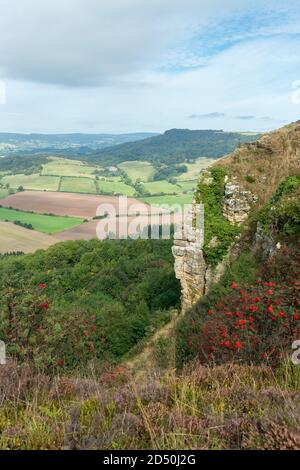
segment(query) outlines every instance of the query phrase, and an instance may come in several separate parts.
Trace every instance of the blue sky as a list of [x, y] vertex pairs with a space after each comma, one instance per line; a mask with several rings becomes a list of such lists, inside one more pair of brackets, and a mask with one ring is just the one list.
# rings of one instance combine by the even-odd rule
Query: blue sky
[[212, 129], [268, 131], [300, 118], [300, 1], [221, 0], [121, 0], [44, 0], [0, 0], [0, 132], [114, 132], [163, 131], [170, 128]]

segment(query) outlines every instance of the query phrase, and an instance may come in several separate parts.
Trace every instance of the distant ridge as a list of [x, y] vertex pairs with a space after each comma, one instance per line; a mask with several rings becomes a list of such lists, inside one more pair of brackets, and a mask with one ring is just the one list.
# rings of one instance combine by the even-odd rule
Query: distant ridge
[[89, 161], [99, 162], [99, 163], [108, 161], [116, 163], [127, 160], [144, 160], [169, 164], [178, 163], [186, 161], [193, 161], [202, 156], [213, 158], [218, 158], [233, 151], [239, 144], [256, 141], [262, 134], [247, 134], [236, 132], [225, 132], [221, 130], [200, 130], [178, 129], [169, 129], [164, 134], [151, 137], [146, 139], [107, 148], [95, 153], [89, 157]]
[[110, 146], [118, 145], [123, 143], [136, 141], [158, 135], [158, 133], [138, 132], [136, 133], [116, 134], [100, 133], [102, 134], [74, 133], [55, 134], [23, 133], [0, 133], [0, 145], [1, 149], [0, 154], [3, 156], [7, 156], [19, 154], [38, 153], [46, 153], [76, 151], [84, 153], [89, 153]]

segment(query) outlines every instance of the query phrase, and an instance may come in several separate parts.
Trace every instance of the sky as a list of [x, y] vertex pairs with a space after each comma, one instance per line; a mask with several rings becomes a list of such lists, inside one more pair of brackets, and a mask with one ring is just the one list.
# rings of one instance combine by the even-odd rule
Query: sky
[[300, 0], [84, 0], [0, 0], [0, 132], [26, 132], [61, 133], [70, 132], [105, 133], [122, 133], [142, 131], [161, 132], [171, 128], [216, 129], [243, 131], [268, 131], [300, 119]]

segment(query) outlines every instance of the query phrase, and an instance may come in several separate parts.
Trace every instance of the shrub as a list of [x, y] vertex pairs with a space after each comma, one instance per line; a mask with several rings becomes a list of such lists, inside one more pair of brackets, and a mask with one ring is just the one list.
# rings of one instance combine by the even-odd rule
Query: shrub
[[292, 341], [300, 338], [300, 315], [299, 282], [300, 244], [293, 248], [285, 247], [281, 249], [280, 255], [271, 259], [262, 272], [262, 278], [251, 284], [243, 284], [238, 280], [231, 285], [231, 294], [221, 297], [206, 310], [203, 320], [193, 325], [193, 329], [188, 340], [188, 344], [193, 356], [200, 356], [202, 360], [220, 363], [228, 361], [238, 361], [256, 363], [266, 361], [273, 365], [277, 365], [284, 354], [291, 351]]
[[[205, 233], [204, 231], [205, 241], [203, 251], [206, 260], [209, 265], [215, 265], [222, 260], [227, 253], [230, 246], [239, 232], [239, 228], [235, 225], [232, 224], [223, 216], [222, 203], [224, 196], [224, 179], [227, 171], [221, 167], [215, 167], [210, 170], [213, 179], [212, 183], [208, 184], [200, 182], [196, 196], [196, 203], [203, 203], [205, 212], [204, 224]], [[218, 242], [212, 247], [210, 243], [215, 236]]]
[[69, 370], [86, 367], [89, 362], [118, 361], [151, 331], [168, 321], [167, 310], [178, 305], [180, 294], [179, 282], [175, 279], [170, 240], [133, 240], [114, 241], [106, 240], [102, 242], [96, 240], [88, 242], [68, 242], [56, 245], [45, 251], [39, 251], [32, 255], [4, 258], [0, 260], [0, 287], [1, 291], [0, 306], [0, 339], [6, 341], [8, 354], [16, 357], [21, 362], [27, 359], [41, 369], [51, 370], [58, 368]]

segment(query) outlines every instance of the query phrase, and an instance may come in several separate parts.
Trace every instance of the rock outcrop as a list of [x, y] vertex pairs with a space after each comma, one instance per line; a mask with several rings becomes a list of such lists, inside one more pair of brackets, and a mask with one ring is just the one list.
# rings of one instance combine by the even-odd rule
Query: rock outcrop
[[223, 205], [223, 213], [226, 218], [232, 223], [240, 224], [246, 221], [252, 206], [257, 200], [257, 198], [251, 191], [245, 190], [237, 183], [236, 178], [232, 178], [230, 182], [227, 176], [225, 180], [225, 187]]
[[[224, 181], [224, 193], [222, 201], [222, 211], [224, 218], [232, 224], [240, 225], [245, 223], [254, 205], [259, 208], [271, 197], [281, 181], [288, 176], [294, 174], [300, 174], [300, 120], [279, 130], [264, 135], [257, 142], [241, 145], [231, 154], [216, 162], [212, 167], [222, 167], [226, 173]], [[203, 211], [195, 201], [200, 199], [196, 193], [195, 200], [183, 226], [177, 228], [174, 239], [173, 253], [175, 258], [175, 269], [176, 277], [181, 281], [182, 295], [182, 310], [186, 311], [206, 293], [212, 283], [218, 281], [224, 272], [233, 250], [230, 246], [227, 253], [216, 266], [209, 266], [203, 254], [204, 242], [204, 230], [200, 233], [199, 228], [195, 222], [198, 210], [202, 211], [202, 226], [204, 221]], [[264, 256], [269, 257], [277, 248], [272, 239], [264, 234], [258, 225], [255, 239], [256, 245], [259, 246]], [[199, 183], [204, 187], [213, 184], [211, 169], [201, 171]], [[210, 241], [208, 247], [216, 247], [220, 241], [216, 232]]]
[[[184, 222], [176, 226], [174, 237], [173, 253], [175, 260], [175, 272], [177, 279], [181, 281], [182, 301], [182, 311], [184, 312], [191, 308], [208, 290], [213, 283], [218, 281], [224, 273], [228, 262], [229, 256], [225, 256], [216, 266], [209, 266], [205, 259], [203, 251], [204, 243], [204, 205], [197, 203], [195, 197], [193, 203], [189, 211], [184, 218]], [[243, 191], [236, 182], [229, 181], [228, 177], [226, 177], [224, 183], [223, 215], [232, 223], [238, 224], [242, 222], [246, 219], [251, 208], [251, 204], [255, 201], [254, 195], [249, 191]], [[208, 186], [213, 184], [213, 178], [209, 170], [202, 170], [200, 178], [201, 183]], [[217, 236], [211, 239], [209, 246], [212, 247], [217, 246], [219, 241]]]
[[173, 253], [175, 260], [175, 272], [177, 279], [181, 281], [182, 297], [182, 310], [186, 312], [198, 299], [202, 297], [205, 291], [205, 279], [206, 265], [203, 254], [204, 233], [203, 230], [203, 206], [194, 202], [192, 206], [181, 225], [177, 224], [174, 239]]

